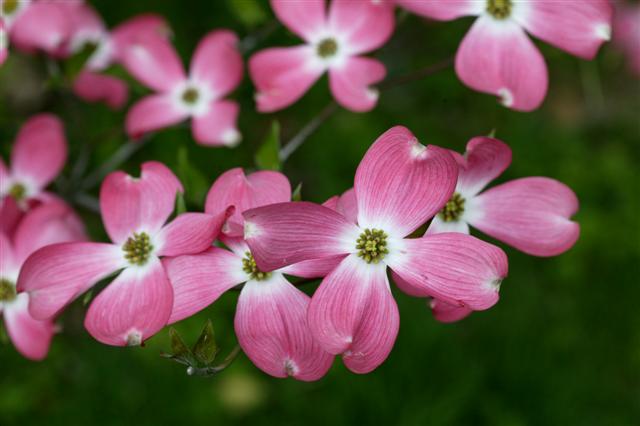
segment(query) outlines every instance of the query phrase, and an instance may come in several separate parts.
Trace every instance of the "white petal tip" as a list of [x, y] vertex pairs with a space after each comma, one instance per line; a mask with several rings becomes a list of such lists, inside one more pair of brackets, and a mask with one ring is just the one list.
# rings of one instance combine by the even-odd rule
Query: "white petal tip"
[[235, 129], [229, 129], [222, 133], [221, 139], [225, 146], [230, 147], [235, 147], [240, 143], [242, 139], [241, 135], [239, 131]]
[[142, 343], [142, 333], [136, 330], [133, 330], [127, 334], [126, 341], [126, 345], [129, 346], [140, 346]]
[[599, 24], [596, 28], [595, 32], [598, 38], [599, 38], [605, 41], [610, 41], [611, 39], [611, 26], [607, 24]]
[[421, 158], [426, 155], [427, 151], [427, 147], [426, 146], [421, 144], [417, 139], [413, 139], [411, 142], [412, 144], [411, 153], [413, 157], [417, 158]]
[[286, 359], [284, 365], [284, 370], [286, 375], [290, 377], [295, 377], [298, 373], [299, 369], [294, 361], [290, 359]]
[[498, 279], [500, 278], [493, 280], [490, 285], [496, 292], [499, 292], [501, 287], [502, 281], [502, 279]]
[[499, 102], [506, 107], [510, 107], [514, 104], [514, 100], [513, 94], [509, 89], [503, 88], [498, 91]]
[[251, 238], [256, 237], [259, 233], [258, 227], [253, 223], [246, 221], [245, 220], [244, 229], [244, 236], [245, 240]]
[[366, 92], [367, 97], [370, 99], [370, 100], [378, 102], [377, 101], [379, 97], [379, 90], [378, 90], [374, 88], [368, 88]]

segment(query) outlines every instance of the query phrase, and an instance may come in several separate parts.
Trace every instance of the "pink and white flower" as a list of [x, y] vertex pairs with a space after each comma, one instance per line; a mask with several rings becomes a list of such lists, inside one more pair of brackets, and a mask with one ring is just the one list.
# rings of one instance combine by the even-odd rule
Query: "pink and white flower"
[[[333, 357], [324, 351], [312, 338], [307, 323], [307, 312], [310, 298], [287, 280], [283, 274], [296, 273], [286, 268], [271, 272], [263, 272], [257, 267], [250, 250], [241, 237], [230, 237], [242, 228], [243, 216], [236, 214], [229, 218], [225, 227], [227, 234], [221, 238], [229, 249], [214, 247], [201, 254], [173, 258], [164, 261], [165, 267], [174, 287], [174, 305], [170, 323], [189, 317], [217, 300], [225, 292], [244, 283], [239, 297], [235, 320], [235, 329], [241, 347], [254, 364], [270, 375], [283, 378], [290, 376], [303, 381], [317, 380], [326, 374], [332, 363]], [[207, 213], [214, 214], [227, 211], [231, 207], [240, 213], [247, 208], [291, 200], [291, 187], [285, 176], [277, 172], [261, 171], [246, 176], [241, 169], [232, 169], [221, 176], [213, 185], [207, 198]]]
[[637, 76], [640, 77], [640, 5], [636, 4], [622, 4], [618, 3], [615, 9], [613, 31], [614, 42], [619, 49], [626, 55], [630, 70]]
[[137, 178], [118, 171], [110, 174], [103, 183], [100, 195], [101, 212], [105, 228], [113, 243], [76, 242], [50, 245], [35, 252], [25, 263], [18, 279], [18, 290], [28, 292], [30, 298], [29, 311], [34, 318], [43, 320], [55, 317], [60, 310], [99, 281], [117, 273], [116, 277], [92, 302], [85, 319], [85, 326], [92, 336], [103, 343], [116, 346], [138, 345], [159, 331], [169, 320], [173, 304], [173, 290], [159, 258], [199, 253], [207, 249], [217, 236], [226, 216], [191, 213], [185, 213], [166, 223], [173, 210], [176, 196], [183, 188], [173, 173], [160, 162], [143, 163], [141, 176]]
[[67, 153], [67, 145], [62, 122], [55, 116], [51, 114], [39, 114], [29, 119], [22, 127], [16, 137], [12, 150], [10, 167], [6, 166], [4, 162], [0, 157], [0, 231], [10, 236], [21, 217], [23, 212], [45, 200], [56, 197], [44, 190], [61, 171], [66, 161]]
[[4, 323], [10, 338], [18, 351], [27, 358], [33, 360], [41, 360], [46, 357], [55, 328], [52, 320], [41, 321], [33, 318], [29, 313], [28, 308], [29, 296], [25, 293], [16, 293], [16, 285], [21, 268], [28, 256], [38, 249], [51, 244], [68, 241], [78, 241], [86, 239], [84, 229], [80, 220], [68, 206], [62, 202], [55, 200], [39, 206], [29, 212], [19, 224], [13, 237], [9, 237], [0, 231], [0, 312], [4, 318]]
[[530, 111], [539, 107], [545, 98], [548, 85], [548, 73], [544, 58], [527, 35], [527, 33], [581, 58], [593, 59], [602, 43], [610, 39], [611, 31], [612, 9], [607, 0], [571, 1], [543, 0], [465, 0], [443, 1], [395, 0], [397, 4], [415, 13], [433, 19], [447, 21], [466, 16], [479, 16], [463, 40], [457, 52], [455, 62], [456, 73], [463, 83], [474, 90], [498, 96], [502, 104], [515, 110]]
[[239, 109], [237, 102], [223, 98], [238, 86], [242, 78], [243, 63], [238, 48], [238, 40], [235, 34], [226, 30], [217, 30], [206, 35], [198, 45], [192, 59], [188, 77], [175, 50], [168, 41], [161, 38], [140, 36], [134, 38], [123, 54], [122, 61], [128, 71], [142, 83], [158, 93], [146, 97], [131, 107], [127, 115], [125, 128], [131, 137], [137, 138], [146, 133], [176, 124], [190, 118], [193, 137], [199, 144], [215, 146], [234, 146], [240, 142], [241, 136], [237, 128]]
[[127, 47], [131, 40], [139, 36], [164, 37], [169, 34], [169, 26], [162, 17], [150, 14], [137, 16], [119, 25], [109, 32], [100, 16], [88, 4], [78, 8], [73, 17], [73, 31], [66, 46], [66, 55], [77, 53], [87, 46], [91, 46], [95, 49], [88, 58], [84, 68], [75, 79], [73, 85], [74, 94], [89, 102], [104, 102], [112, 108], [120, 108], [125, 104], [128, 96], [128, 89], [126, 83], [117, 77], [99, 74], [110, 66], [119, 61], [119, 56]]
[[5, 24], [3, 18], [0, 18], [0, 66], [5, 62], [8, 56], [8, 35]]
[[277, 17], [286, 27], [305, 41], [303, 46], [265, 49], [250, 57], [249, 68], [251, 77], [257, 88], [256, 98], [258, 110], [262, 112], [272, 112], [286, 107], [296, 102], [324, 73], [328, 72], [331, 92], [338, 103], [349, 110], [361, 112], [370, 110], [377, 104], [378, 92], [370, 86], [383, 80], [387, 71], [381, 61], [361, 56], [382, 46], [390, 37], [394, 28], [393, 6], [384, 2], [369, 0], [358, 1], [346, 0], [334, 0], [326, 12], [326, 2], [322, 0], [296, 1], [272, 0], [271, 5]]
[[[512, 154], [510, 148], [501, 141], [486, 137], [477, 137], [468, 142], [465, 156], [452, 151], [459, 165], [459, 177], [455, 192], [442, 211], [435, 216], [427, 231], [427, 235], [448, 232], [459, 232], [468, 234], [470, 225], [496, 239], [504, 242], [528, 254], [545, 257], [558, 255], [570, 249], [577, 241], [580, 231], [579, 225], [569, 219], [578, 211], [578, 200], [573, 191], [557, 180], [543, 177], [530, 177], [513, 180], [483, 191], [485, 187], [510, 165]], [[454, 322], [467, 316], [473, 311], [466, 306], [453, 305], [435, 299], [430, 303], [435, 318], [442, 322]]]
[[331, 354], [342, 354], [346, 367], [357, 373], [369, 373], [385, 360], [392, 349], [399, 327], [399, 315], [387, 278], [387, 267], [392, 269], [395, 282], [407, 293], [421, 297], [437, 297], [452, 304], [465, 305], [477, 310], [487, 309], [497, 302], [500, 283], [507, 274], [507, 260], [503, 250], [468, 235], [452, 233], [414, 238], [406, 238], [441, 210], [454, 191], [458, 166], [447, 150], [431, 145], [426, 147], [420, 144], [408, 129], [399, 126], [391, 129], [378, 138], [365, 155], [356, 172], [354, 191], [357, 204], [357, 223], [331, 208], [307, 202], [282, 203], [256, 208], [245, 212], [245, 239], [252, 251], [257, 267], [266, 272], [303, 261], [340, 257], [342, 261], [322, 282], [311, 301], [308, 317], [310, 331], [322, 347]]

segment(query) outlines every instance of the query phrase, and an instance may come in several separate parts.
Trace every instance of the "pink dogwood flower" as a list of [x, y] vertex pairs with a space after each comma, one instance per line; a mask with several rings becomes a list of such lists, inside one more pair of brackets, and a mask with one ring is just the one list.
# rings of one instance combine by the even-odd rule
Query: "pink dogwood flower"
[[394, 28], [393, 6], [384, 2], [368, 1], [334, 0], [326, 12], [326, 2], [322, 0], [296, 1], [272, 0], [271, 5], [278, 19], [290, 30], [307, 43], [301, 46], [281, 48], [271, 48], [258, 52], [250, 58], [249, 65], [250, 76], [257, 88], [256, 100], [258, 111], [270, 112], [282, 109], [296, 102], [324, 73], [328, 72], [331, 92], [338, 103], [349, 110], [360, 112], [370, 110], [377, 104], [378, 92], [370, 86], [383, 80], [386, 74], [385, 66], [378, 60], [361, 56], [382, 46], [390, 37]]
[[109, 31], [100, 17], [93, 8], [88, 5], [84, 5], [74, 13], [73, 22], [74, 29], [67, 46], [67, 54], [73, 54], [81, 51], [87, 46], [92, 46], [94, 50], [90, 55], [83, 69], [75, 79], [73, 83], [73, 91], [79, 97], [89, 102], [104, 102], [114, 109], [122, 107], [126, 103], [128, 95], [128, 88], [126, 82], [116, 77], [100, 74], [110, 66], [119, 61], [119, 56], [127, 47], [131, 39], [140, 35], [154, 37], [165, 37], [169, 32], [169, 26], [162, 17], [150, 14], [137, 16], [121, 24]]
[[53, 194], [46, 192], [45, 189], [61, 171], [65, 163], [67, 154], [67, 146], [62, 122], [55, 116], [51, 114], [39, 114], [29, 119], [22, 127], [16, 137], [12, 150], [10, 167], [6, 166], [4, 162], [0, 157], [0, 231], [10, 236], [24, 212], [44, 200], [55, 198]]
[[0, 0], [0, 10], [6, 33], [6, 37], [0, 43], [8, 47], [9, 39], [18, 49], [28, 52], [43, 51], [54, 56], [68, 39], [73, 28], [72, 17], [76, 9], [82, 6], [82, 0], [68, 0], [64, 1], [44, 0]]
[[113, 346], [138, 345], [159, 331], [169, 320], [173, 304], [173, 290], [159, 258], [198, 253], [207, 249], [220, 231], [225, 215], [185, 213], [166, 223], [173, 210], [177, 193], [182, 191], [182, 186], [174, 174], [160, 162], [143, 163], [141, 177], [133, 177], [122, 172], [111, 173], [103, 183], [100, 195], [101, 213], [106, 230], [113, 243], [76, 242], [50, 245], [35, 252], [25, 263], [18, 279], [18, 290], [28, 292], [30, 297], [30, 313], [34, 318], [43, 320], [54, 317], [65, 306], [99, 281], [117, 273], [116, 277], [91, 303], [85, 319], [85, 326], [91, 335], [99, 341]]
[[8, 56], [8, 36], [3, 18], [0, 18], [0, 66], [5, 62]]
[[142, 83], [158, 93], [145, 97], [129, 110], [126, 120], [126, 130], [131, 137], [137, 138], [146, 133], [176, 124], [190, 118], [193, 137], [199, 144], [215, 146], [233, 146], [240, 142], [241, 136], [237, 128], [239, 109], [238, 102], [222, 99], [237, 87], [242, 79], [243, 63], [237, 46], [238, 40], [235, 34], [226, 30], [218, 30], [210, 33], [203, 38], [197, 47], [192, 59], [188, 77], [176, 52], [167, 40], [156, 37], [137, 36], [123, 54], [123, 63], [129, 72]]
[[618, 3], [615, 9], [613, 31], [614, 42], [618, 49], [626, 55], [630, 70], [638, 77], [640, 77], [640, 5], [636, 4], [622, 4]]
[[[165, 267], [174, 287], [174, 305], [170, 323], [189, 317], [214, 302], [225, 292], [239, 285], [244, 284], [240, 293], [235, 319], [235, 329], [241, 347], [256, 366], [270, 375], [283, 378], [290, 376], [303, 381], [317, 380], [326, 374], [332, 363], [333, 357], [324, 351], [313, 339], [309, 331], [306, 317], [310, 298], [288, 281], [283, 274], [296, 274], [296, 266], [271, 272], [263, 272], [257, 267], [250, 250], [241, 237], [229, 237], [242, 230], [243, 220], [239, 213], [248, 208], [291, 200], [291, 187], [286, 177], [278, 172], [262, 171], [245, 176], [243, 169], [232, 169], [221, 176], [213, 185], [207, 197], [206, 211], [211, 214], [218, 214], [234, 206], [236, 214], [229, 218], [225, 227], [227, 234], [221, 238], [228, 248], [213, 247], [204, 253], [165, 260]], [[317, 273], [303, 266], [304, 272]]]
[[453, 233], [413, 238], [407, 237], [439, 211], [452, 195], [456, 183], [457, 165], [447, 150], [431, 145], [426, 147], [420, 144], [408, 129], [399, 126], [391, 129], [378, 138], [365, 155], [356, 172], [354, 190], [357, 207], [357, 223], [330, 208], [307, 202], [282, 203], [256, 208], [245, 212], [245, 239], [251, 249], [258, 268], [263, 271], [271, 271], [298, 262], [339, 256], [343, 260], [326, 276], [313, 296], [309, 307], [308, 320], [312, 335], [328, 353], [342, 355], [347, 368], [357, 373], [369, 373], [386, 359], [395, 341], [399, 327], [399, 313], [387, 279], [387, 268], [392, 269], [395, 282], [409, 294], [422, 297], [438, 297], [453, 304], [463, 304], [477, 310], [487, 309], [497, 302], [499, 285], [507, 273], [507, 260], [503, 250], [468, 235]]
[[[444, 208], [434, 218], [427, 231], [427, 236], [444, 232], [458, 232], [469, 234], [469, 225], [530, 255], [547, 257], [558, 255], [570, 249], [577, 241], [580, 231], [579, 225], [569, 219], [578, 211], [578, 200], [573, 191], [557, 180], [543, 177], [530, 177], [513, 180], [483, 191], [487, 184], [499, 176], [511, 164], [512, 152], [506, 144], [493, 138], [477, 137], [468, 142], [465, 156], [452, 151], [459, 165], [459, 177], [455, 192]], [[473, 311], [466, 306], [452, 305], [440, 300], [432, 300], [431, 305], [435, 318], [442, 322], [458, 321]]]
[[548, 85], [548, 73], [544, 58], [527, 35], [528, 33], [576, 56], [586, 59], [593, 59], [602, 43], [610, 40], [612, 9], [606, 0], [570, 1], [546, 0], [463, 0], [443, 1], [395, 0], [397, 4], [415, 13], [433, 19], [446, 21], [465, 16], [479, 16], [463, 40], [457, 52], [455, 62], [456, 73], [463, 83], [474, 90], [498, 96], [502, 104], [515, 110], [530, 111], [539, 107], [545, 98]]
[[19, 273], [26, 258], [36, 250], [47, 245], [67, 241], [78, 241], [86, 239], [82, 222], [67, 205], [59, 201], [51, 201], [37, 207], [29, 212], [21, 221], [13, 237], [9, 237], [0, 231], [0, 312], [4, 318], [4, 323], [9, 336], [17, 350], [25, 357], [32, 360], [41, 360], [46, 357], [55, 328], [52, 320], [41, 321], [33, 318], [29, 313], [28, 308], [29, 296], [25, 293], [16, 293], [16, 285]]

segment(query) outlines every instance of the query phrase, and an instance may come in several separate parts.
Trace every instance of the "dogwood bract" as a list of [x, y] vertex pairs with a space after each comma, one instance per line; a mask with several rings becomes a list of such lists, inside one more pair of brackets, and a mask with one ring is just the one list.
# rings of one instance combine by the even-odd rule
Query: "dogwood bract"
[[352, 111], [369, 111], [377, 104], [378, 92], [370, 87], [384, 78], [386, 73], [384, 65], [378, 60], [361, 56], [382, 46], [390, 37], [394, 28], [393, 7], [388, 3], [368, 1], [332, 0], [327, 12], [325, 0], [292, 1], [272, 0], [271, 5], [278, 19], [289, 29], [306, 42], [304, 46], [265, 49], [252, 56], [249, 61], [249, 71], [257, 90], [256, 98], [258, 110], [262, 112], [272, 112], [286, 107], [297, 101], [324, 73], [328, 72], [331, 92], [338, 103]]
[[443, 1], [395, 0], [397, 4], [415, 13], [433, 19], [447, 21], [466, 16], [479, 16], [463, 40], [457, 52], [455, 62], [456, 73], [463, 83], [475, 90], [496, 95], [504, 106], [518, 110], [530, 111], [539, 107], [546, 95], [548, 84], [548, 73], [544, 58], [526, 33], [530, 34], [574, 55], [587, 59], [593, 59], [602, 43], [610, 39], [611, 31], [612, 8], [607, 0], [572, 1], [556, 0], [461, 0]]
[[94, 338], [104, 343], [117, 346], [138, 345], [160, 330], [168, 322], [173, 305], [173, 290], [159, 258], [201, 252], [209, 247], [218, 234], [226, 216], [222, 214], [217, 216], [195, 213], [184, 213], [165, 225], [173, 210], [176, 196], [182, 189], [180, 182], [165, 165], [155, 162], [143, 163], [140, 177], [133, 177], [122, 172], [111, 173], [103, 183], [100, 195], [101, 213], [106, 230], [113, 243], [76, 242], [50, 245], [39, 250], [27, 259], [18, 278], [18, 290], [28, 292], [30, 297], [29, 309], [34, 318], [45, 320], [53, 317], [65, 306], [99, 281], [115, 273], [119, 274], [91, 303], [85, 319], [85, 326]]
[[256, 208], [245, 212], [245, 237], [260, 271], [272, 271], [298, 262], [340, 256], [342, 261], [323, 281], [313, 296], [309, 309], [308, 322], [313, 336], [328, 353], [341, 354], [347, 367], [357, 373], [369, 373], [385, 360], [392, 348], [399, 328], [399, 314], [387, 280], [387, 267], [391, 268], [398, 284], [411, 295], [438, 297], [453, 304], [463, 304], [477, 310], [487, 309], [497, 302], [499, 286], [507, 272], [507, 260], [503, 250], [468, 235], [452, 233], [414, 238], [406, 238], [438, 212], [452, 195], [456, 184], [457, 164], [448, 151], [438, 147], [421, 145], [408, 129], [398, 126], [384, 133], [369, 149], [357, 169], [354, 188], [357, 205], [357, 224], [330, 208], [307, 202], [282, 203]]

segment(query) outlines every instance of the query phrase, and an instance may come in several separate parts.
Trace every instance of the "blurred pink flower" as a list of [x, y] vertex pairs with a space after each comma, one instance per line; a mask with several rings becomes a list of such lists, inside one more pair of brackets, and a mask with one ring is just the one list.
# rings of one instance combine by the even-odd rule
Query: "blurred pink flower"
[[39, 114], [29, 119], [22, 127], [16, 137], [12, 150], [10, 167], [6, 166], [4, 162], [0, 157], [0, 231], [11, 236], [23, 212], [43, 201], [55, 198], [53, 194], [46, 192], [45, 188], [52, 182], [61, 171], [66, 161], [67, 153], [67, 146], [62, 122], [55, 116], [51, 114]]
[[[258, 269], [248, 247], [242, 238], [242, 212], [248, 208], [291, 200], [291, 189], [287, 178], [278, 172], [262, 171], [246, 176], [241, 169], [232, 169], [222, 175], [213, 185], [207, 198], [207, 213], [217, 215], [233, 207], [236, 213], [229, 218], [225, 226], [226, 234], [222, 238], [228, 249], [213, 247], [204, 253], [165, 260], [164, 264], [174, 288], [174, 305], [170, 323], [186, 318], [205, 308], [230, 289], [244, 283], [239, 297], [235, 320], [236, 333], [241, 347], [254, 364], [267, 373], [276, 377], [293, 377], [299, 380], [309, 381], [316, 380], [325, 375], [332, 363], [333, 357], [324, 351], [312, 338], [307, 323], [307, 312], [310, 298], [287, 280], [283, 273], [296, 275], [296, 269], [290, 268], [264, 273]], [[319, 271], [311, 269], [307, 266], [298, 267], [297, 271], [313, 275]]]
[[65, 46], [64, 51], [65, 56], [77, 53], [87, 46], [93, 46], [94, 50], [88, 58], [84, 68], [76, 78], [73, 84], [74, 93], [81, 98], [89, 102], [104, 102], [112, 108], [120, 108], [126, 103], [128, 92], [127, 84], [119, 78], [99, 73], [120, 60], [120, 55], [132, 40], [139, 36], [166, 37], [169, 33], [169, 27], [165, 20], [160, 16], [149, 14], [137, 16], [119, 25], [109, 32], [101, 18], [91, 6], [85, 4], [76, 10], [72, 16], [73, 30], [68, 42]]
[[326, 11], [326, 2], [322, 0], [297, 1], [272, 0], [271, 5], [278, 18], [286, 27], [305, 41], [306, 45], [283, 48], [271, 48], [258, 52], [250, 58], [249, 69], [251, 77], [257, 88], [256, 98], [258, 110], [262, 112], [272, 112], [286, 107], [296, 102], [324, 73], [328, 72], [331, 92], [338, 103], [348, 109], [359, 112], [371, 110], [377, 104], [378, 92], [370, 86], [384, 79], [386, 72], [384, 65], [378, 60], [361, 56], [382, 46], [390, 37], [394, 28], [393, 6], [385, 2], [369, 0], [358, 1], [344, 0], [334, 0]]
[[5, 62], [8, 56], [8, 35], [4, 21], [5, 20], [0, 16], [0, 66]]
[[456, 54], [455, 66], [457, 74], [463, 83], [475, 90], [496, 95], [502, 104], [515, 110], [530, 111], [539, 107], [545, 98], [548, 85], [548, 73], [544, 58], [529, 38], [526, 32], [576, 56], [586, 59], [593, 59], [602, 43], [610, 39], [611, 29], [612, 9], [607, 0], [572, 1], [542, 0], [521, 1], [515, 0], [460, 0], [444, 1], [394, 0], [398, 5], [420, 15], [437, 20], [451, 20], [466, 16], [479, 16], [463, 40]]
[[130, 73], [146, 86], [158, 92], [139, 101], [129, 110], [126, 120], [126, 129], [131, 137], [137, 138], [148, 132], [170, 126], [191, 118], [193, 138], [200, 144], [217, 146], [222, 145], [233, 146], [240, 142], [241, 136], [237, 128], [239, 108], [237, 102], [222, 99], [238, 86], [242, 78], [243, 61], [237, 46], [238, 40], [235, 34], [226, 30], [217, 30], [206, 35], [198, 45], [192, 59], [189, 76], [186, 75], [179, 57], [168, 41], [157, 37], [139, 36], [132, 39], [130, 44], [122, 53], [122, 62]]
[[0, 231], [0, 312], [4, 317], [4, 323], [10, 338], [19, 352], [24, 356], [32, 360], [41, 360], [47, 355], [54, 330], [54, 325], [51, 319], [42, 321], [34, 319], [28, 312], [29, 296], [25, 293], [16, 293], [16, 283], [23, 264], [27, 257], [39, 248], [52, 244], [68, 241], [78, 241], [86, 239], [82, 223], [75, 213], [63, 202], [54, 200], [36, 207], [23, 217], [12, 239]]
[[42, 320], [54, 317], [64, 307], [99, 281], [117, 273], [117, 277], [92, 301], [85, 319], [85, 326], [93, 337], [106, 344], [117, 346], [138, 345], [159, 331], [168, 322], [173, 304], [173, 290], [159, 258], [198, 253], [206, 250], [217, 236], [226, 216], [191, 213], [184, 213], [165, 225], [174, 208], [176, 196], [183, 188], [173, 173], [160, 162], [143, 163], [141, 176], [137, 179], [122, 172], [115, 172], [106, 177], [101, 189], [100, 200], [102, 216], [107, 233], [114, 243], [75, 242], [51, 245], [35, 252], [25, 263], [18, 279], [18, 290], [28, 292], [30, 297], [29, 310], [33, 317]]
[[[386, 359], [395, 341], [399, 326], [398, 309], [391, 293], [387, 276], [387, 267], [391, 267], [396, 283], [409, 294], [421, 297], [438, 297], [452, 304], [463, 304], [478, 310], [487, 309], [497, 302], [499, 285], [507, 273], [507, 260], [503, 250], [467, 235], [454, 233], [414, 238], [406, 238], [437, 213], [451, 196], [455, 187], [457, 168], [455, 161], [448, 151], [438, 147], [421, 145], [408, 129], [399, 126], [391, 129], [378, 138], [365, 155], [356, 172], [354, 190], [357, 207], [357, 224], [347, 218], [355, 209], [346, 196], [341, 208], [339, 200], [328, 200], [329, 207], [305, 202], [283, 203], [256, 208], [245, 212], [245, 239], [251, 249], [258, 269], [269, 271], [302, 261], [339, 257], [343, 260], [323, 281], [313, 297], [309, 308], [308, 321], [313, 336], [325, 350], [332, 354], [342, 354], [347, 367], [357, 373], [369, 373]], [[340, 213], [330, 208], [345, 211]]]
[[636, 76], [640, 77], [640, 4], [622, 4], [618, 2], [615, 7], [613, 31], [614, 42], [619, 49], [625, 54], [631, 70]]

